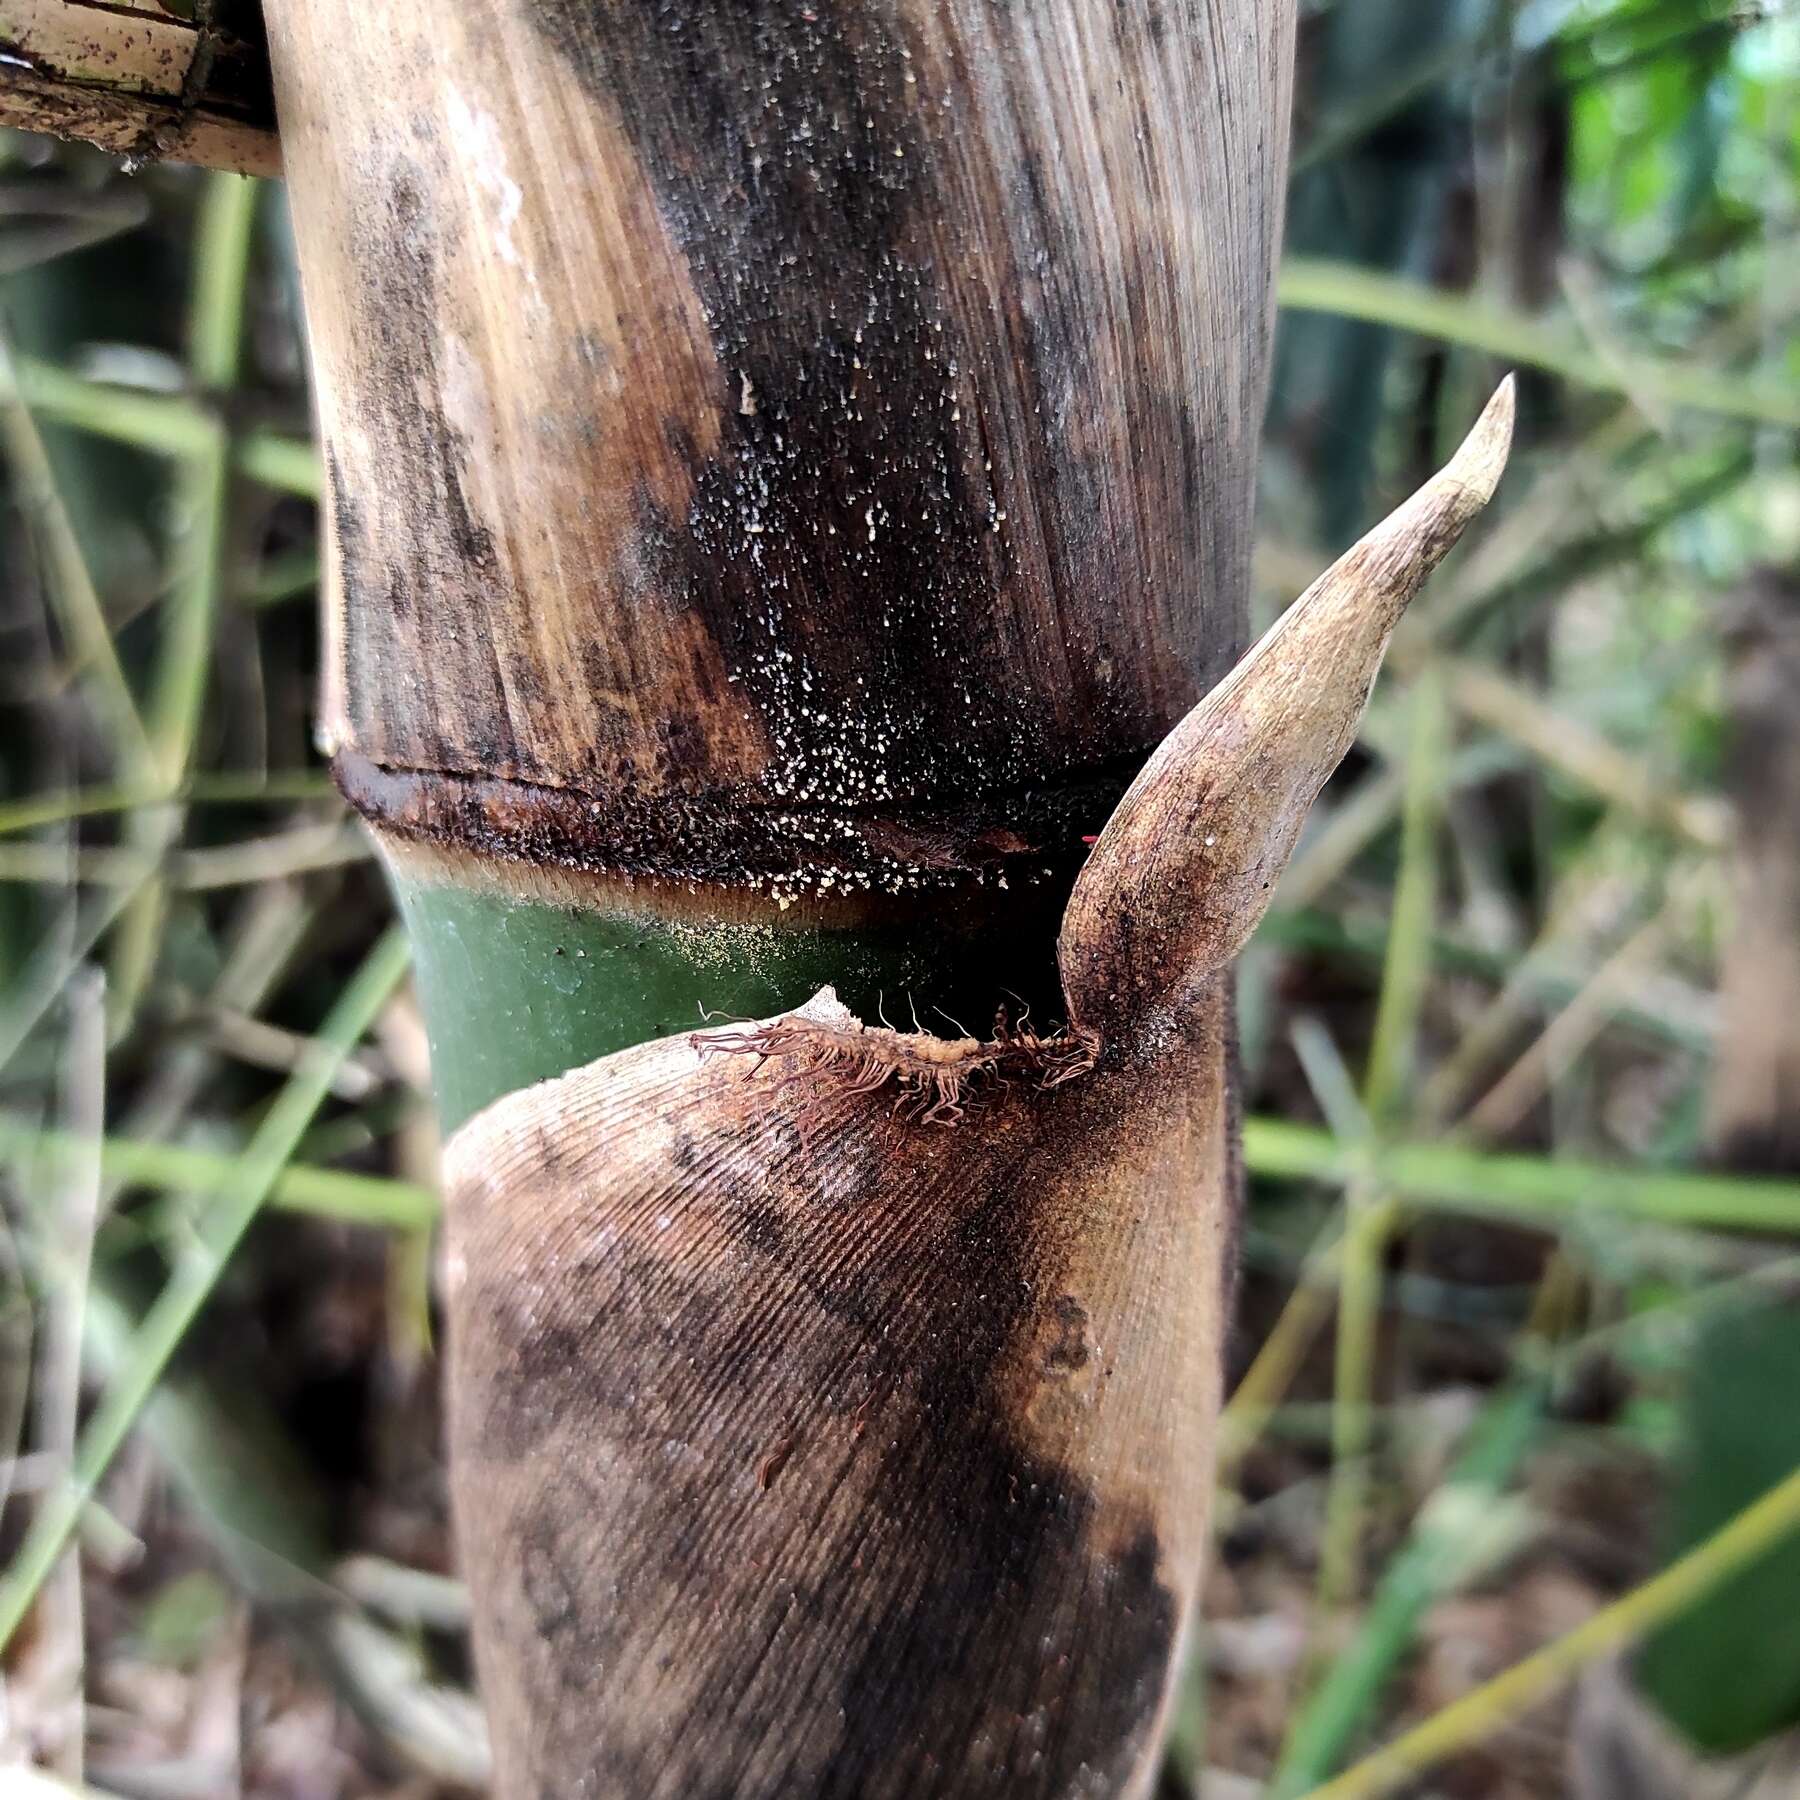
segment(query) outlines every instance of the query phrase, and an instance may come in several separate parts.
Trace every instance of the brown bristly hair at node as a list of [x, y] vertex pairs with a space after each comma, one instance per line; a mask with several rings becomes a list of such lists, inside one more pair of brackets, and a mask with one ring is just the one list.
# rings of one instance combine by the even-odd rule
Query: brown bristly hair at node
[[992, 1039], [948, 1038], [794, 1014], [748, 1029], [731, 1028], [691, 1034], [690, 1041], [700, 1054], [752, 1055], [784, 1064], [777, 1092], [801, 1080], [824, 1080], [848, 1094], [875, 1093], [891, 1083], [898, 1089], [893, 1110], [903, 1121], [949, 1126], [959, 1124], [980, 1088], [1026, 1079], [1039, 1089], [1051, 1089], [1094, 1068], [1100, 1042], [1096, 1032], [1061, 1030], [1042, 1036], [1027, 1025], [1012, 1027], [1002, 1006]]

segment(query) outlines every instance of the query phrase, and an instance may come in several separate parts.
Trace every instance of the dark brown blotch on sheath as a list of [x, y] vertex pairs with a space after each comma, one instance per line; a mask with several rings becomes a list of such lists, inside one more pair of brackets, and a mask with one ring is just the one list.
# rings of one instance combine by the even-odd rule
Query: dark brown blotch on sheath
[[[542, 0], [529, 14], [541, 37], [628, 141], [708, 326], [724, 432], [710, 452], [673, 440], [691, 478], [681, 511], [642, 493], [630, 561], [647, 589], [700, 623], [772, 735], [774, 789], [803, 804], [834, 789], [844, 718], [877, 719], [881, 767], [856, 772], [876, 802], [953, 804], [1142, 754], [1228, 662], [1239, 641], [1246, 537], [1229, 508], [1192, 508], [1194, 491], [1248, 485], [1238, 421], [1193, 400], [1191, 370], [1177, 358], [1128, 353], [1095, 328], [1105, 312], [1157, 347], [1182, 287], [1182, 256], [1147, 255], [1094, 228], [1038, 170], [1066, 148], [1031, 97], [985, 71], [1030, 66], [1046, 23], [1013, 20], [1005, 7], [916, 7], [899, 0], [797, 6], [761, 0], [672, 11], [631, 0]], [[1125, 171], [1109, 170], [1120, 209], [1182, 217], [1174, 168], [1146, 194]], [[1091, 74], [1097, 91], [1153, 77], [1120, 45]], [[1178, 89], [1191, 77], [1179, 52], [1150, 49]], [[958, 238], [946, 226], [979, 215], [984, 229]], [[1127, 591], [1135, 610], [1101, 599]], [[670, 772], [690, 786], [697, 763]]]
[[1051, 1308], [1055, 1335], [1044, 1356], [1043, 1365], [1047, 1373], [1069, 1373], [1086, 1367], [1092, 1357], [1088, 1337], [1088, 1315], [1081, 1303], [1071, 1295], [1062, 1295]]

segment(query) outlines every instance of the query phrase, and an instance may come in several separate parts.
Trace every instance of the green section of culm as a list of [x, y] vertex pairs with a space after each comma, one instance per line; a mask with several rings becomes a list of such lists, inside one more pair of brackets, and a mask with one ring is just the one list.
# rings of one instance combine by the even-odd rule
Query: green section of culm
[[1061, 1018], [1051, 928], [1012, 920], [975, 938], [932, 923], [830, 930], [803, 926], [677, 923], [645, 914], [581, 910], [416, 877], [400, 868], [393, 879], [414, 951], [416, 978], [430, 1041], [441, 1125], [447, 1134], [494, 1099], [639, 1042], [737, 1018], [763, 1016], [801, 1004], [828, 984], [860, 1019], [951, 1034], [986, 1035], [1001, 1002], [1016, 1016], [1022, 998], [1038, 1021]]

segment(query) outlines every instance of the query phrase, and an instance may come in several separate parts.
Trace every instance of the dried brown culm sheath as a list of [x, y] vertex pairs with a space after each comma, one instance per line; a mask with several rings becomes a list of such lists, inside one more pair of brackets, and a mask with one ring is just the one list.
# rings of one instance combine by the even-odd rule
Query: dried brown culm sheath
[[1409, 601], [1495, 490], [1506, 463], [1514, 417], [1514, 381], [1508, 376], [1447, 466], [1321, 575], [1155, 751], [1113, 814], [1073, 889], [1059, 943], [1059, 963], [1072, 1017], [1086, 1025], [1119, 1024], [1170, 1004], [1237, 956], [1264, 913], [1315, 796], [1349, 749], [1392, 631]]
[[[504, 1795], [1142, 1795], [1150, 1786], [1204, 1561], [1228, 1259], [1238, 1187], [1227, 1065], [1229, 961], [1256, 921], [1314, 795], [1347, 747], [1399, 611], [1493, 489], [1506, 459], [1512, 401], [1508, 383], [1447, 469], [1329, 570], [1156, 752], [1103, 833], [1066, 913], [1059, 953], [1085, 1067], [1062, 1081], [1031, 1079], [990, 1042], [934, 1047], [859, 1025], [828, 992], [779, 1019], [645, 1044], [493, 1104], [448, 1143], [451, 1429], [457, 1522], [474, 1595], [479, 1666]], [[934, 1074], [960, 1063], [990, 1075], [951, 1119]]]

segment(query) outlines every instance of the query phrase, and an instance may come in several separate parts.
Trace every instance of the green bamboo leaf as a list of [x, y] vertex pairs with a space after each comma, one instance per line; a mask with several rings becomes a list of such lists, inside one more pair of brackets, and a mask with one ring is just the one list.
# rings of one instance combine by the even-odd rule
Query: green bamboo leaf
[[1567, 330], [1529, 316], [1404, 278], [1337, 262], [1292, 257], [1283, 264], [1276, 284], [1279, 304], [1290, 311], [1323, 313], [1381, 324], [1485, 352], [1506, 363], [1543, 368], [1577, 384], [1630, 397], [1640, 396], [1757, 423], [1800, 426], [1800, 397], [1775, 384], [1758, 383], [1721, 372], [1641, 355], [1597, 354]]
[[1775, 1232], [1800, 1236], [1800, 1181], [1633, 1169], [1568, 1159], [1481, 1152], [1453, 1144], [1399, 1143], [1371, 1151], [1341, 1144], [1319, 1128], [1256, 1116], [1245, 1121], [1245, 1166], [1256, 1176], [1344, 1183], [1365, 1178], [1399, 1198], [1427, 1208], [1535, 1222], [1545, 1229], [1560, 1229], [1590, 1214], [1617, 1214], [1644, 1221], [1706, 1229]]

